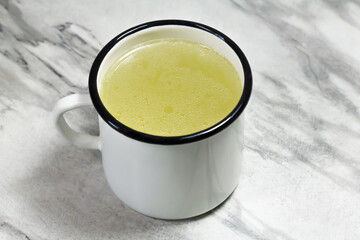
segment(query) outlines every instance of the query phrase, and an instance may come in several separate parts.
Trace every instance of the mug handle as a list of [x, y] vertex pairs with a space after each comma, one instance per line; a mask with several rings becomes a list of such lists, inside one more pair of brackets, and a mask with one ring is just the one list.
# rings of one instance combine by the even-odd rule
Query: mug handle
[[89, 94], [72, 94], [61, 99], [57, 102], [53, 110], [53, 118], [55, 125], [58, 130], [65, 138], [78, 147], [92, 149], [101, 150], [100, 140], [100, 136], [94, 136], [87, 134], [83, 134], [76, 131], [71, 128], [67, 123], [63, 115], [68, 111], [78, 108], [86, 106], [91, 106], [92, 104]]

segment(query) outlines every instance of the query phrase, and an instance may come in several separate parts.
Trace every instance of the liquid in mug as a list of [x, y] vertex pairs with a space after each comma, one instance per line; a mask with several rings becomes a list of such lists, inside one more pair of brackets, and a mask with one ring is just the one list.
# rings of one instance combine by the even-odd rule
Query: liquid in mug
[[235, 108], [242, 94], [242, 86], [240, 78], [234, 66], [224, 57], [211, 48], [202, 44], [180, 39], [161, 39], [152, 41], [139, 45], [122, 55], [110, 66], [106, 72], [100, 88], [100, 97], [108, 112], [123, 124], [135, 130], [152, 135], [163, 136], [180, 136], [195, 133], [208, 128], [221, 121]]

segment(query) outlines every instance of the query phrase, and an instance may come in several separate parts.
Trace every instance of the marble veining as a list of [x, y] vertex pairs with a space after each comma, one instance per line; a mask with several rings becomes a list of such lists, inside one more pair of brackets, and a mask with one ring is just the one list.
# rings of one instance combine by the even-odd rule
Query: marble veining
[[[0, 239], [240, 239], [282, 239], [286, 240], [305, 239], [337, 239], [356, 240], [360, 238], [360, 2], [351, 0], [287, 1], [234, 0], [222, 1], [144, 1], [48, 1], [0, 0]], [[100, 152], [71, 147], [55, 130], [51, 120], [51, 110], [58, 99], [73, 92], [87, 92], [87, 77], [91, 64], [99, 50], [115, 35], [132, 26], [148, 21], [169, 18], [187, 19], [204, 23], [220, 30], [237, 42], [247, 56], [253, 70], [254, 82], [253, 94], [245, 114], [245, 159], [242, 164], [242, 175], [237, 189], [228, 200], [212, 212], [196, 218], [182, 221], [164, 221], [146, 217], [131, 210], [115, 197], [107, 185], [102, 169]], [[74, 128], [94, 134], [98, 134], [96, 113], [91, 107], [67, 114], [67, 118]]]

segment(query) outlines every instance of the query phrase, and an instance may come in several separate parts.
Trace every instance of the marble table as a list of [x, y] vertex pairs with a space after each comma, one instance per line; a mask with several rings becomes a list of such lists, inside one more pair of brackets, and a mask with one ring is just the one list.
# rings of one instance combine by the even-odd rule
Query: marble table
[[[112, 1], [78, 0], [48, 1], [0, 0], [0, 239], [240, 239], [294, 240], [299, 239], [336, 239], [356, 240], [360, 238], [360, 1], [309, 1], [305, 0], [283, 1], [199, 1]], [[76, 148], [65, 141], [54, 128], [51, 117], [52, 108], [58, 99], [71, 93], [87, 91], [87, 74], [95, 56], [108, 40], [127, 28], [147, 21], [168, 18], [186, 19], [200, 22], [215, 27], [229, 36], [243, 49], [252, 67], [254, 79], [253, 95], [246, 110], [245, 135], [245, 153], [239, 185], [228, 201], [210, 213], [193, 219], [178, 221], [164, 221], [143, 216], [127, 207], [112, 193], [105, 180], [99, 152]], [[94, 109], [88, 108], [67, 115], [73, 127], [97, 135], [97, 118]]]

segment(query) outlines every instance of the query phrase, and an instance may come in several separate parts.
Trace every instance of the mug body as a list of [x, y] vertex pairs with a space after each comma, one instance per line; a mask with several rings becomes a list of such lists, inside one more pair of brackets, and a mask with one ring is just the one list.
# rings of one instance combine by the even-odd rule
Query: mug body
[[100, 118], [100, 133], [102, 145], [102, 156], [104, 169], [107, 180], [114, 193], [127, 205], [137, 211], [149, 216], [165, 219], [180, 219], [195, 216], [207, 212], [221, 203], [230, 195], [237, 185], [240, 172], [240, 164], [242, 160], [243, 144], [243, 114], [226, 129], [217, 134], [203, 140], [185, 144], [175, 145], [159, 145], [141, 142], [120, 134]]
[[[218, 205], [228, 197], [236, 187], [240, 172], [240, 164], [242, 160], [244, 129], [243, 125], [244, 117], [243, 111], [249, 99], [252, 85], [251, 72], [245, 56], [234, 42], [220, 32], [204, 25], [192, 22], [177, 20], [162, 20], [143, 24], [130, 29], [117, 36], [104, 47], [95, 60], [89, 75], [89, 90], [92, 101], [100, 116], [99, 120], [102, 156], [105, 174], [108, 182], [115, 194], [126, 204], [135, 210], [149, 216], [165, 219], [179, 219], [191, 217], [207, 212]], [[200, 132], [181, 137], [165, 137], [148, 135], [129, 128], [117, 121], [104, 107], [99, 96], [102, 80], [108, 67], [120, 56], [125, 52], [139, 44], [149, 41], [164, 38], [184, 39], [201, 43], [210, 47], [228, 59], [236, 69], [242, 81], [243, 93], [237, 106], [224, 120], [213, 126]]]

